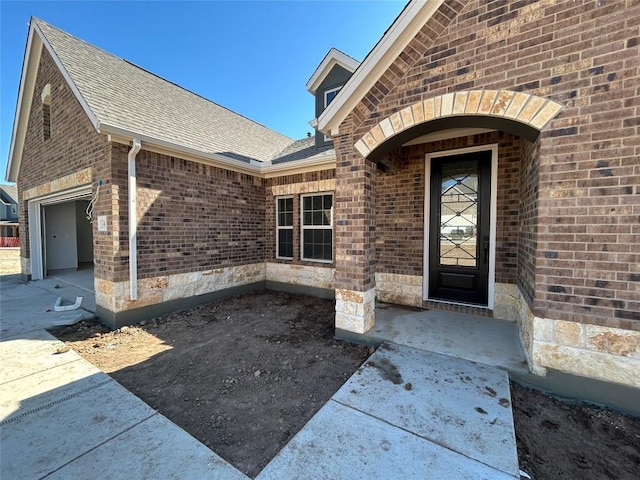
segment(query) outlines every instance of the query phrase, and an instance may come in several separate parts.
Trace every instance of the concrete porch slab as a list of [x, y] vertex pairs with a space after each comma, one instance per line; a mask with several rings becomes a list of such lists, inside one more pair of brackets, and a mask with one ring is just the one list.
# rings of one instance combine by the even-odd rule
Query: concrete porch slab
[[466, 478], [509, 479], [519, 478], [518, 463], [507, 373], [498, 368], [397, 345], [384, 343], [274, 459], [257, 478], [358, 478], [370, 475], [376, 478]]
[[70, 463], [46, 478], [64, 480], [74, 478], [86, 478], [90, 471], [90, 478], [97, 480], [124, 479], [166, 479], [173, 478], [187, 480], [215, 479], [226, 480], [247, 480], [247, 477], [195, 439], [160, 414], [156, 414], [151, 417]]
[[528, 368], [519, 337], [518, 328], [516, 322], [454, 312], [431, 310], [412, 310], [398, 306], [383, 304], [376, 307], [376, 324], [364, 337], [371, 340], [384, 341], [494, 366], [498, 366], [513, 372], [528, 374]]

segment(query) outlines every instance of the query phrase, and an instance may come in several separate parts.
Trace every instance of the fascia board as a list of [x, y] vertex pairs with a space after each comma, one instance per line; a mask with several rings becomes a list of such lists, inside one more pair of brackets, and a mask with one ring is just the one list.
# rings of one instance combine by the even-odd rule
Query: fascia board
[[110, 136], [110, 140], [114, 142], [129, 144], [134, 137], [142, 140], [142, 149], [166, 155], [175, 156], [180, 158], [262, 178], [269, 178], [284, 175], [335, 168], [335, 154], [321, 155], [309, 159], [291, 162], [285, 164], [257, 163], [249, 164], [219, 155], [204, 152], [175, 144], [167, 141], [115, 126], [103, 124], [101, 128], [101, 133]]
[[291, 175], [315, 171], [332, 169], [336, 167], [336, 158], [334, 153], [329, 155], [321, 155], [309, 159], [273, 165], [266, 165], [261, 167], [261, 178], [271, 178], [286, 175]]
[[423, 26], [441, 5], [444, 0], [412, 0], [369, 54], [328, 107], [321, 114], [318, 119], [318, 129], [327, 135], [331, 136], [339, 133], [339, 126], [346, 117], [392, 63]]
[[100, 132], [100, 122], [99, 120], [86, 101], [79, 90], [54, 50], [37, 24], [37, 22], [32, 22], [35, 24], [35, 28], [42, 40], [43, 44], [48, 51], [61, 73], [85, 112], [96, 131]]
[[335, 65], [339, 65], [349, 71], [354, 72], [359, 66], [361, 63], [354, 59], [332, 47], [305, 86], [311, 94], [315, 95], [317, 89], [328, 74]]
[[16, 183], [20, 164], [20, 161], [23, 151], [29, 114], [33, 97], [33, 93], [40, 55], [42, 47], [42, 43], [40, 39], [34, 35], [33, 20], [29, 29], [27, 44], [25, 50], [17, 100], [8, 160], [5, 175], [5, 180]]
[[105, 124], [101, 124], [100, 133], [113, 136], [112, 140], [122, 144], [121, 139], [124, 137], [130, 140], [134, 138], [140, 139], [143, 144], [143, 149], [173, 156], [178, 156], [186, 160], [192, 160], [201, 163], [205, 163], [243, 173], [254, 175], [259, 172], [259, 167], [219, 155], [200, 151], [151, 136], [128, 130], [121, 127]]

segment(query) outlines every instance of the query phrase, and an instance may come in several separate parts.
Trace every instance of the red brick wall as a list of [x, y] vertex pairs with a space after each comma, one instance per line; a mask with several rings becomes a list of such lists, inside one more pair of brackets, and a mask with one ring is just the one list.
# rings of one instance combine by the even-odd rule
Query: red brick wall
[[[273, 195], [274, 188], [285, 185], [307, 184], [321, 180], [330, 180], [335, 179], [335, 169], [330, 169], [321, 171], [275, 177], [266, 180], [266, 194], [265, 198], [266, 218], [266, 248], [265, 257], [266, 261], [298, 265], [324, 266], [330, 267], [334, 264], [305, 261], [301, 260], [301, 256], [300, 199], [301, 193], [296, 193], [289, 195]], [[293, 259], [276, 259], [276, 197], [289, 196], [293, 197]], [[335, 233], [334, 236], [334, 254], [333, 256], [335, 264]], [[317, 193], [334, 193], [330, 191], [323, 191]], [[334, 195], [334, 205], [335, 203], [335, 193]]]
[[498, 169], [496, 235], [496, 281], [503, 283], [516, 283], [517, 265], [520, 183], [520, 139], [510, 134], [495, 132], [410, 146], [402, 148], [397, 172], [378, 173], [376, 212], [376, 242], [377, 268], [378, 272], [423, 276], [425, 165], [425, 154], [480, 145], [498, 144]]
[[[107, 198], [111, 191], [110, 174], [108, 164], [108, 144], [105, 137], [99, 135], [91, 123], [47, 51], [43, 48], [34, 89], [34, 95], [27, 127], [24, 150], [18, 177], [18, 186], [21, 196], [24, 191], [89, 167], [93, 167], [93, 177], [92, 182], [95, 187], [99, 178], [103, 179], [104, 184], [101, 190], [101, 196], [95, 210], [96, 214], [106, 214], [112, 203]], [[94, 226], [96, 275], [102, 278], [110, 278], [112, 250], [109, 238], [104, 235], [99, 236]], [[22, 256], [30, 257], [28, 218], [28, 205], [21, 197], [19, 206], [20, 214], [20, 243]], [[51, 84], [50, 123], [51, 127], [49, 140], [45, 140], [43, 132], [43, 115], [41, 94], [46, 84]]]
[[[140, 278], [144, 278], [263, 262], [265, 257], [265, 189], [264, 180], [251, 176], [143, 150], [138, 153], [136, 164], [138, 199], [138, 270]], [[128, 251], [127, 226], [127, 214], [126, 209], [121, 212], [121, 250], [124, 254]], [[114, 150], [114, 165], [126, 165], [127, 148]], [[126, 206], [126, 194], [121, 203]]]
[[[536, 313], [552, 318], [640, 330], [640, 221], [640, 166], [638, 160], [640, 153], [640, 3], [634, 0], [605, 2], [561, 0], [502, 2], [447, 0], [339, 128], [343, 136], [356, 141], [379, 121], [407, 105], [445, 93], [473, 89], [504, 89], [522, 91], [560, 102], [565, 108], [543, 131], [538, 145], [527, 155], [528, 171], [537, 176], [537, 185], [525, 178], [526, 198], [537, 203], [522, 206], [524, 227], [519, 259], [518, 283], [526, 289], [525, 296]], [[339, 158], [350, 158], [353, 143], [339, 147]]]
[[[536, 296], [536, 282], [544, 282], [543, 278], [536, 277], [536, 256], [538, 248], [538, 224], [539, 220], [538, 203], [538, 187], [539, 181], [538, 160], [539, 141], [533, 142], [522, 140], [522, 159], [521, 174], [519, 186], [520, 190], [519, 204], [520, 216], [517, 271], [517, 283], [523, 296], [529, 305], [534, 305], [534, 300]], [[536, 314], [542, 314], [534, 310]]]
[[375, 216], [377, 169], [373, 163], [365, 159], [351, 148], [357, 139], [350, 135], [343, 135], [334, 138], [337, 166], [336, 170], [335, 221], [335, 245], [336, 259], [335, 288], [358, 291], [367, 291], [374, 287], [376, 266], [375, 242], [376, 238], [375, 223]]

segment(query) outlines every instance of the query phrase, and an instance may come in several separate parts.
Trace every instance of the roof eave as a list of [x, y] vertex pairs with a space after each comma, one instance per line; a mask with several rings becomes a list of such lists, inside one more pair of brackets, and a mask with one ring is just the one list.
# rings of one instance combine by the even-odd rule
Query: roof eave
[[348, 81], [336, 97], [318, 118], [318, 129], [327, 135], [331, 136], [339, 133], [339, 126], [392, 63], [423, 26], [439, 8], [444, 0], [411, 0], [410, 4], [405, 8]]
[[359, 67], [360, 62], [352, 58], [335, 48], [331, 48], [313, 74], [306, 85], [307, 90], [312, 94], [315, 95], [317, 89], [328, 74], [335, 65], [339, 65], [352, 73]]
[[30, 110], [34, 95], [35, 82], [38, 71], [38, 66], [43, 46], [47, 49], [54, 62], [74, 94], [96, 130], [100, 133], [100, 123], [96, 116], [90, 108], [38, 25], [37, 21], [32, 16], [30, 24], [28, 37], [20, 83], [9, 156], [5, 177], [7, 181], [16, 182], [20, 167]]
[[335, 155], [321, 155], [313, 158], [274, 165], [269, 162], [252, 161], [248, 163], [226, 157], [219, 154], [200, 151], [151, 136], [130, 131], [118, 126], [103, 124], [101, 128], [101, 133], [111, 136], [113, 141], [128, 144], [133, 138], [141, 139], [143, 149], [177, 157], [197, 162], [262, 178], [269, 178], [282, 175], [286, 175], [335, 168]]
[[[26, 131], [30, 108], [33, 96], [33, 90], [37, 73], [37, 65], [42, 46], [42, 41], [38, 37], [34, 35], [34, 22], [30, 23], [27, 43], [25, 50], [17, 100], [8, 160], [5, 175], [5, 180], [12, 182], [16, 182], [20, 163], [19, 159], [22, 155], [26, 135]], [[24, 88], [27, 84], [31, 88]], [[33, 53], [35, 49], [38, 53]]]

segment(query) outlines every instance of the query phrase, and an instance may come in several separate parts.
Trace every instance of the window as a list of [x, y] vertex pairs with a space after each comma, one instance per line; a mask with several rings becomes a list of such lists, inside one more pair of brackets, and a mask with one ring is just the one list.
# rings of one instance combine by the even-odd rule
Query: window
[[276, 258], [280, 258], [293, 259], [293, 197], [283, 197], [276, 199], [276, 247]]
[[[324, 109], [327, 109], [326, 108], [336, 96], [340, 90], [341, 90], [342, 86], [338, 86], [340, 87], [333, 88], [324, 92]], [[324, 142], [328, 142], [332, 140], [331, 138], [325, 135], [324, 136]]]
[[45, 141], [51, 139], [51, 84], [46, 84], [41, 94], [42, 106], [42, 116], [43, 138]]
[[342, 86], [325, 91], [324, 94], [324, 108], [326, 108], [336, 96], [342, 87]]
[[14, 215], [18, 214], [17, 213], [17, 205], [15, 204], [11, 204], [11, 213]]
[[317, 195], [308, 195], [302, 196], [302, 259], [323, 262], [332, 262], [333, 238], [333, 194], [321, 194]]

